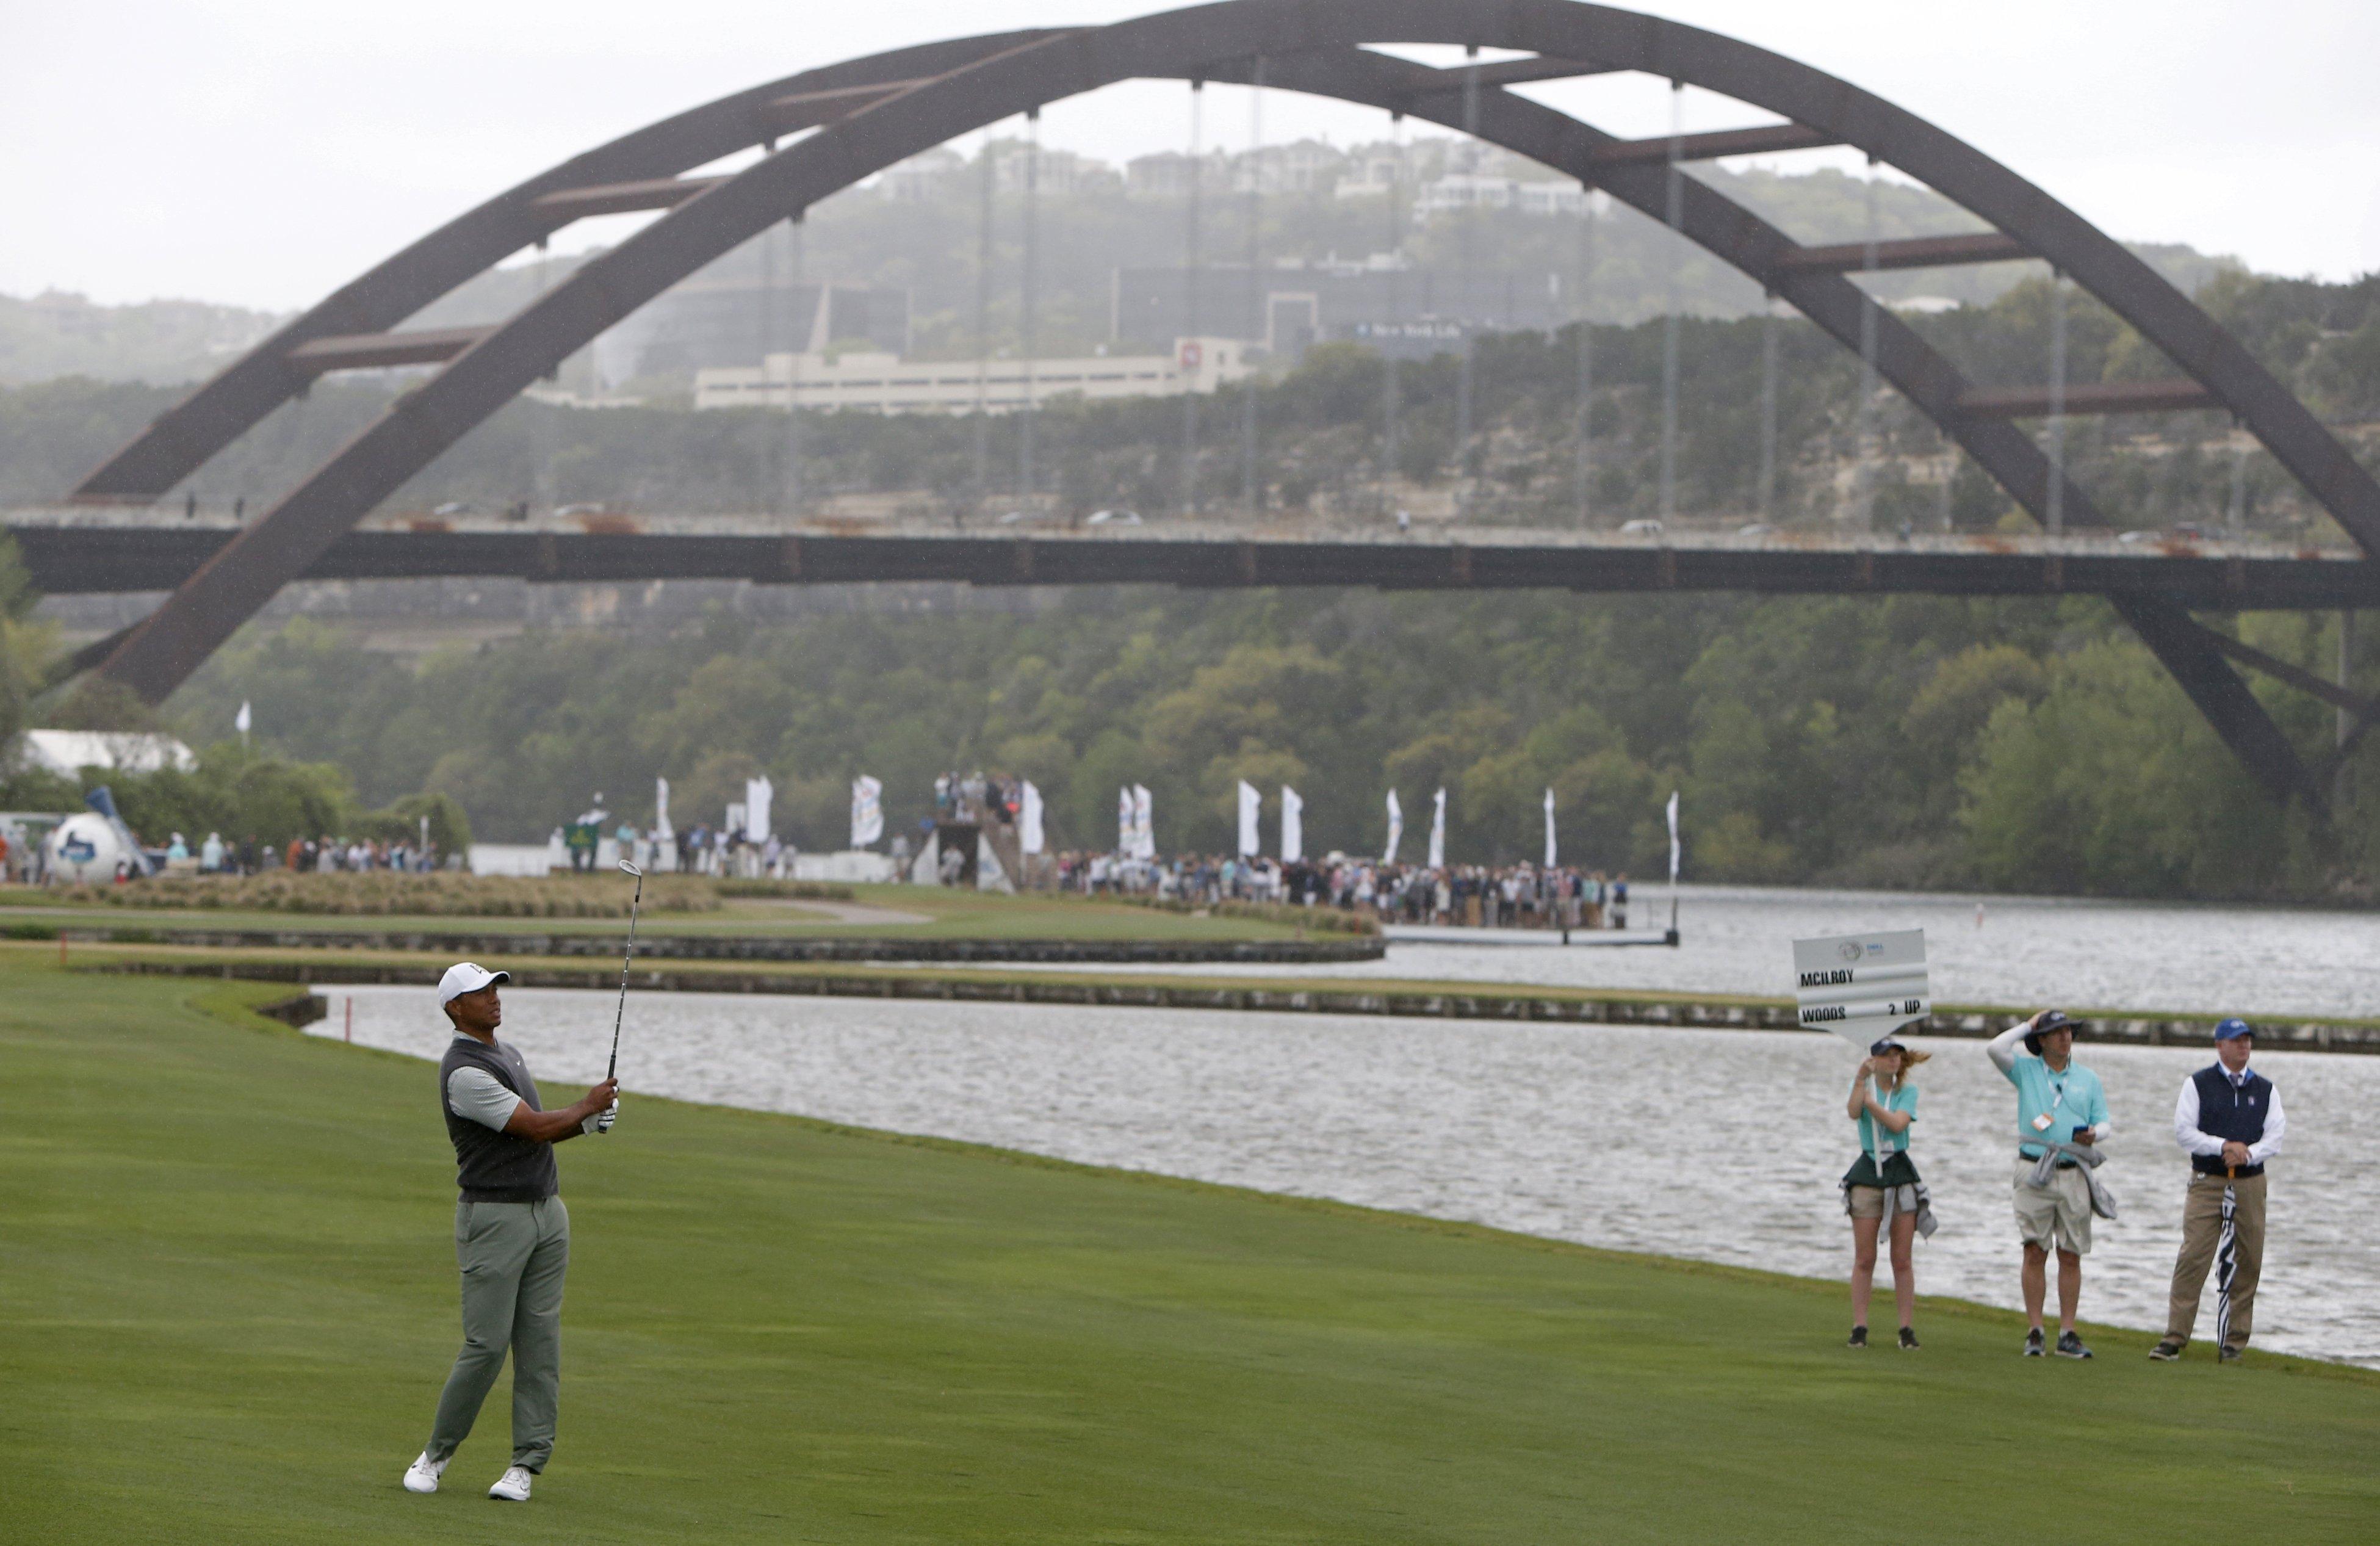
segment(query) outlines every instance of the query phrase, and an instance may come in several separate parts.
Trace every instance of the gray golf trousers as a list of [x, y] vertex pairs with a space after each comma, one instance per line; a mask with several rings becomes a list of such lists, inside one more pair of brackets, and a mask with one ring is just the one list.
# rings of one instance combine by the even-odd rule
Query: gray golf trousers
[[560, 1367], [560, 1319], [569, 1245], [568, 1214], [558, 1195], [535, 1203], [457, 1202], [455, 1230], [456, 1253], [460, 1268], [464, 1343], [441, 1395], [427, 1452], [433, 1462], [448, 1458], [467, 1436], [510, 1350], [513, 1360], [512, 1463], [538, 1474], [551, 1455], [556, 1427]]

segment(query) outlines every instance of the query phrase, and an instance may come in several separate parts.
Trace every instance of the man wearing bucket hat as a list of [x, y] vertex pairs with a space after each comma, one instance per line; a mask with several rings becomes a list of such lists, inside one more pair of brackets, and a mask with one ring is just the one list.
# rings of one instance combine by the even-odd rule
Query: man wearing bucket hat
[[616, 1081], [607, 1077], [569, 1106], [547, 1113], [520, 1052], [494, 1037], [503, 1016], [498, 990], [510, 976], [467, 962], [447, 968], [437, 989], [439, 1004], [455, 1029], [438, 1072], [442, 1111], [457, 1159], [459, 1193], [454, 1238], [462, 1276], [463, 1345], [442, 1392], [429, 1443], [403, 1477], [405, 1489], [417, 1493], [437, 1492], [442, 1473], [467, 1435], [509, 1351], [514, 1364], [512, 1464], [489, 1491], [492, 1498], [524, 1503], [552, 1452], [558, 1407], [561, 1306], [569, 1249], [569, 1230], [552, 1146], [581, 1134], [609, 1130], [616, 1105]]
[[2251, 1335], [2254, 1297], [2260, 1276], [2266, 1220], [2265, 1163], [2280, 1151], [2287, 1122], [2278, 1091], [2268, 1079], [2248, 1069], [2254, 1030], [2237, 1017], [2221, 1020], [2215, 1030], [2217, 1062], [2183, 1080], [2175, 1114], [2175, 1139], [2190, 1157], [2192, 1171], [2186, 1196], [2182, 1236], [2170, 1292], [2168, 1328], [2150, 1356], [2160, 1362], [2177, 1359], [2192, 1337], [2209, 1266], [2218, 1272], [2218, 1362], [2239, 1359]]
[[2076, 1023], [2060, 1010], [2045, 1010], [1987, 1043], [1991, 1061], [2017, 1090], [2019, 1142], [2013, 1186], [2014, 1209], [2023, 1251], [2021, 1281], [2029, 1323], [2023, 1354], [2038, 1357], [2046, 1351], [2043, 1321], [2047, 1260], [2053, 1248], [2057, 1254], [2060, 1331], [2054, 1349], [2059, 1356], [2085, 1360], [2093, 1356], [2074, 1328], [2082, 1284], [2082, 1258], [2090, 1251], [2093, 1213], [2114, 1217], [2113, 1200], [2092, 1174], [2103, 1157], [2095, 1146], [2113, 1132], [2103, 1090], [2096, 1075], [2071, 1060]]

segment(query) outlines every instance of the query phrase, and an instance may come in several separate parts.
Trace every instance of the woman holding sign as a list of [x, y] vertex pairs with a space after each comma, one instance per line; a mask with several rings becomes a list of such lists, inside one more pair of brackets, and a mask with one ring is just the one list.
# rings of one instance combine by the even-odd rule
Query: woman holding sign
[[1920, 1227], [1931, 1235], [1930, 1200], [1909, 1155], [1910, 1129], [1916, 1117], [1918, 1092], [1908, 1076], [1927, 1056], [1888, 1036], [1875, 1041], [1853, 1077], [1846, 1114], [1857, 1123], [1862, 1153], [1840, 1183], [1855, 1241], [1852, 1292], [1854, 1323], [1848, 1344], [1855, 1348], [1868, 1345], [1867, 1321], [1880, 1234], [1889, 1241], [1899, 1325], [1899, 1346], [1909, 1351], [1920, 1346], [1912, 1326], [1914, 1292], [1912, 1241]]

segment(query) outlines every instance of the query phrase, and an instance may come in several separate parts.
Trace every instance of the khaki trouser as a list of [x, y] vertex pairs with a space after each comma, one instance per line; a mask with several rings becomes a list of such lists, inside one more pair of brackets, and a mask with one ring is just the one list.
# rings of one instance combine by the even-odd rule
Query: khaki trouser
[[[2199, 1312], [2203, 1288], [2216, 1258], [2221, 1227], [2221, 1204], [2226, 1177], [2192, 1173], [2187, 1193], [2181, 1242], [2171, 1286], [2167, 1336], [2188, 1342]], [[2233, 1285], [2229, 1346], [2243, 1347], [2250, 1338], [2255, 1293], [2259, 1282], [2266, 1221], [2265, 1175], [2233, 1180], [2237, 1268]]]
[[468, 1434], [510, 1349], [513, 1360], [512, 1463], [540, 1473], [552, 1451], [556, 1425], [560, 1365], [560, 1316], [568, 1253], [568, 1215], [559, 1196], [535, 1203], [457, 1202], [455, 1231], [456, 1252], [461, 1272], [464, 1343], [441, 1395], [427, 1452], [433, 1462], [449, 1458]]

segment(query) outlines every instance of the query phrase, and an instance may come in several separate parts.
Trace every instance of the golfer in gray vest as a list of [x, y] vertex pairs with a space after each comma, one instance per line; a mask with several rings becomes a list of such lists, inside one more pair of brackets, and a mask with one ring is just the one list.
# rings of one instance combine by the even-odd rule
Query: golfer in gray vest
[[430, 1494], [473, 1422], [510, 1349], [514, 1362], [512, 1464], [490, 1491], [490, 1497], [524, 1503], [551, 1454], [555, 1431], [560, 1366], [560, 1314], [568, 1252], [568, 1217], [560, 1197], [552, 1145], [586, 1132], [608, 1131], [616, 1111], [616, 1081], [607, 1078], [569, 1107], [546, 1113], [520, 1053], [494, 1038], [503, 1016], [497, 990], [510, 974], [460, 962], [443, 974], [438, 1001], [456, 1030], [439, 1068], [439, 1087], [446, 1127], [457, 1156], [459, 1190], [455, 1236], [461, 1272], [464, 1343], [440, 1398], [429, 1443], [403, 1477], [407, 1491]]

